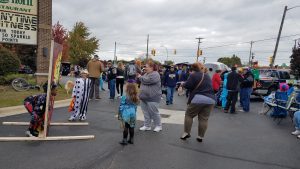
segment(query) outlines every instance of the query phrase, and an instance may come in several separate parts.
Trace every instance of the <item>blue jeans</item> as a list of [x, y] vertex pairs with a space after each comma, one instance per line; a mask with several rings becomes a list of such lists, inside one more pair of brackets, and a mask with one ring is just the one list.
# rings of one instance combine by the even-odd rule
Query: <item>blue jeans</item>
[[245, 112], [249, 112], [250, 108], [250, 96], [252, 92], [252, 88], [241, 88], [240, 92], [240, 96], [241, 102], [243, 109]]
[[113, 79], [109, 81], [109, 86], [110, 94], [110, 98], [114, 98], [115, 96], [115, 87], [116, 79]]
[[173, 98], [175, 87], [167, 87], [167, 103], [172, 104], [173, 104]]
[[294, 113], [294, 121], [296, 130], [300, 130], [300, 111], [298, 111]]

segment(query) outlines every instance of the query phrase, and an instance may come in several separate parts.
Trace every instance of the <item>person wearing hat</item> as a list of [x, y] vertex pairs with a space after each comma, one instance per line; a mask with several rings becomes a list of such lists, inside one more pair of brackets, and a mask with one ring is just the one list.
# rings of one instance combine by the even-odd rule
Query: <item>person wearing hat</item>
[[87, 70], [89, 73], [89, 78], [91, 81], [90, 99], [93, 99], [95, 92], [95, 98], [96, 100], [101, 99], [99, 95], [100, 89], [99, 90], [100, 82], [100, 78], [99, 80], [102, 70], [103, 72], [103, 66], [101, 62], [99, 61], [99, 57], [98, 55], [94, 55], [94, 58], [88, 62], [87, 66]]
[[[30, 97], [25, 98], [24, 103], [24, 105], [26, 109], [31, 116], [30, 124], [28, 130], [25, 132], [26, 136], [31, 137], [38, 137], [39, 133], [38, 129], [40, 128], [43, 129], [44, 117], [45, 112], [46, 108], [47, 90], [47, 88], [48, 86], [46, 82], [43, 86], [44, 93], [43, 94], [28, 96]], [[57, 85], [54, 83], [52, 83], [51, 86], [51, 93], [50, 91], [51, 96], [49, 97], [55, 97], [57, 93]]]
[[69, 119], [69, 121], [74, 121], [77, 119], [81, 120], [82, 121], [86, 120], [87, 106], [88, 108], [90, 89], [91, 83], [92, 83], [90, 79], [88, 78], [89, 72], [85, 69], [86, 70], [82, 70], [80, 74], [81, 77], [77, 79], [76, 80], [75, 85], [73, 89], [72, 97], [74, 102], [74, 106], [72, 111], [71, 109], [71, 115]]
[[173, 104], [173, 98], [176, 85], [178, 81], [178, 75], [175, 70], [173, 64], [170, 68], [170, 71], [165, 74], [164, 81], [164, 86], [168, 87], [167, 88], [167, 96], [166, 105]]

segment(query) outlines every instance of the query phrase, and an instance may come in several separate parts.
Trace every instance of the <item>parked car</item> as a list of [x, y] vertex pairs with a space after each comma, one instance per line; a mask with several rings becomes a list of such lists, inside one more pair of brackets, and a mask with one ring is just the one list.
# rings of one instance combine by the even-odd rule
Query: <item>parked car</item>
[[18, 71], [20, 74], [33, 74], [34, 72], [30, 67], [25, 65], [21, 65]]
[[278, 89], [279, 85], [279, 83], [286, 82], [291, 79], [291, 77], [288, 70], [269, 69], [259, 69], [260, 75], [259, 79], [260, 80], [256, 81], [255, 89], [254, 87], [253, 90], [252, 94], [258, 96], [263, 96], [268, 95], [274, 91], [275, 91]]
[[61, 65], [61, 72], [62, 76], [67, 76], [71, 71], [71, 64], [68, 62], [62, 62]]

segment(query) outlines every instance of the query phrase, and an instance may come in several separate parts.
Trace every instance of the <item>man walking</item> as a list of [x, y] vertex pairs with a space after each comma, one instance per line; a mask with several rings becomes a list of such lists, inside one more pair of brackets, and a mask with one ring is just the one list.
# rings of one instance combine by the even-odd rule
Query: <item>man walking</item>
[[168, 72], [166, 72], [164, 80], [164, 86], [168, 87], [167, 88], [167, 96], [166, 105], [173, 104], [173, 97], [176, 85], [178, 81], [178, 75], [175, 70], [174, 67], [175, 66], [171, 66], [170, 71]]
[[241, 77], [236, 71], [236, 67], [232, 67], [231, 70], [233, 71], [229, 73], [227, 79], [227, 91], [228, 89], [227, 102], [224, 111], [224, 113], [228, 113], [229, 107], [230, 109], [230, 113], [234, 114], [236, 113], [235, 106], [238, 96], [238, 85], [240, 81], [241, 83], [243, 79]]
[[88, 62], [87, 67], [89, 74], [89, 78], [91, 81], [90, 98], [91, 99], [93, 99], [95, 92], [95, 99], [97, 100], [101, 99], [99, 95], [99, 90], [100, 78], [99, 80], [102, 70], [103, 72], [103, 66], [101, 62], [99, 61], [99, 57], [98, 55], [94, 55], [94, 58]]

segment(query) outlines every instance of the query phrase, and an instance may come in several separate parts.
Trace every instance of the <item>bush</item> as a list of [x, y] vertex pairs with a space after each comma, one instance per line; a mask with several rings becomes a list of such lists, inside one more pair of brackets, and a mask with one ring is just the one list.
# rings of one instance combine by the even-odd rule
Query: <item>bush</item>
[[19, 67], [20, 65], [20, 61], [18, 57], [14, 53], [7, 49], [3, 47], [1, 47], [0, 50], [0, 75], [6, 75], [10, 73], [14, 73], [18, 72]]
[[22, 74], [7, 74], [9, 75], [1, 76], [0, 79], [0, 85], [10, 85], [12, 81], [13, 80], [17, 78], [23, 78], [27, 80], [30, 84], [35, 81], [34, 77], [30, 75]]

